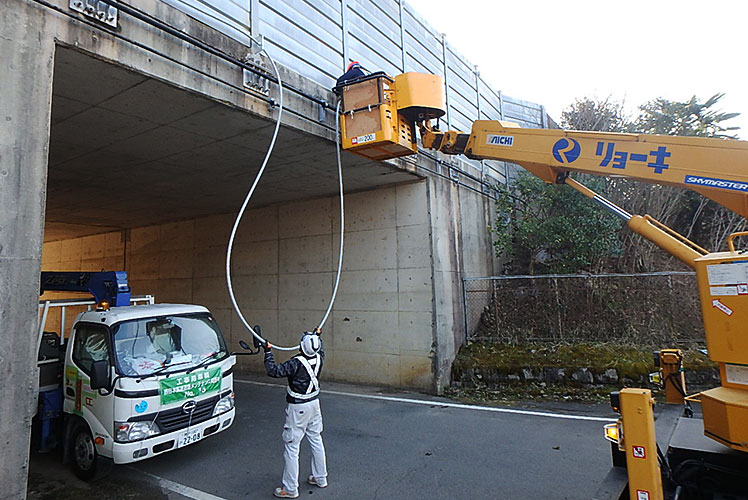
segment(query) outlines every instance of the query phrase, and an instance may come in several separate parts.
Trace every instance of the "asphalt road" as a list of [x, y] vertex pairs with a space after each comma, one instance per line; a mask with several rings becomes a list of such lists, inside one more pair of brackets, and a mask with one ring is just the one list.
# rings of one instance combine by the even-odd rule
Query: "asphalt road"
[[[392, 394], [323, 382], [321, 400], [325, 429], [323, 436], [327, 450], [329, 487], [323, 490], [301, 483], [301, 498], [313, 496], [317, 499], [453, 499], [488, 498], [535, 499], [589, 499], [610, 467], [610, 448], [602, 438], [602, 421], [554, 418], [528, 413], [510, 413], [451, 406], [449, 400], [416, 394]], [[167, 498], [228, 499], [269, 499], [280, 480], [283, 465], [281, 434], [284, 415], [284, 385], [266, 385], [272, 379], [258, 378], [235, 381], [237, 419], [228, 430], [182, 449], [130, 466], [118, 466], [109, 477], [90, 486], [75, 483], [78, 488], [98, 496], [104, 490], [111, 499]], [[615, 418], [604, 408], [579, 405], [560, 405], [531, 411]], [[310, 460], [308, 445], [303, 441], [300, 466], [302, 480], [309, 474]], [[58, 498], [44, 495], [44, 485], [30, 487], [30, 499]], [[33, 466], [30, 485], [44, 475], [44, 465]], [[150, 484], [152, 496], [134, 488], [133, 484]]]

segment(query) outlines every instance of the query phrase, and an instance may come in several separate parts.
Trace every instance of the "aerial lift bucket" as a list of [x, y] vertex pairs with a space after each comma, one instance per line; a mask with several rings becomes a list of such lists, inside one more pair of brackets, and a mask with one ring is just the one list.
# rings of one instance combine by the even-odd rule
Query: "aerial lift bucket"
[[344, 149], [373, 160], [384, 160], [417, 153], [417, 139], [415, 129], [415, 122], [444, 116], [445, 93], [443, 79], [435, 75], [416, 73], [408, 73], [392, 78], [382, 72], [377, 72], [342, 87], [342, 112], [340, 117], [342, 144]]

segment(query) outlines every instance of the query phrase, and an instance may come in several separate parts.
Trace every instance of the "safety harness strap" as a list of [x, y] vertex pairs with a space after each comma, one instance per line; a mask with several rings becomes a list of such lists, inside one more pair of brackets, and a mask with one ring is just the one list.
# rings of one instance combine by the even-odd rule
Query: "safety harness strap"
[[304, 356], [298, 355], [297, 358], [305, 368], [310, 378], [310, 382], [305, 394], [301, 394], [296, 392], [291, 389], [290, 385], [286, 388], [289, 395], [297, 399], [304, 400], [313, 398], [318, 395], [320, 390], [319, 383], [317, 376], [319, 372], [321, 364], [319, 354], [316, 354], [314, 359], [315, 363], [314, 368], [309, 361]]

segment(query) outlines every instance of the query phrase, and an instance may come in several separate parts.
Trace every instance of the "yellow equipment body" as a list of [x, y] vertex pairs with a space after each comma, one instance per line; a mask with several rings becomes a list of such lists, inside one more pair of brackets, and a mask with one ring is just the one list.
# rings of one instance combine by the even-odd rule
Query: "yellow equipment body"
[[[728, 363], [735, 366], [748, 365], [748, 255], [741, 252], [714, 252], [696, 260], [696, 269], [703, 319], [706, 332], [707, 349], [712, 360], [719, 363]], [[748, 390], [748, 366], [743, 375], [732, 379], [723, 373], [723, 385], [729, 385], [739, 389]]]
[[[748, 217], [748, 143], [743, 141], [728, 141], [710, 138], [684, 137], [539, 129], [523, 129], [507, 122], [476, 120], [462, 150], [467, 157], [479, 159], [496, 159], [517, 163], [548, 183], [555, 183], [560, 172], [579, 172], [605, 176], [620, 176], [647, 182], [689, 188], [717, 202], [744, 217]], [[423, 138], [424, 146], [429, 148], [430, 137], [437, 137], [443, 133], [427, 131]]]
[[412, 72], [395, 76], [396, 103], [398, 112], [410, 120], [417, 122], [442, 117], [446, 112], [444, 108], [445, 96], [445, 90], [443, 78], [435, 75]]
[[666, 404], [684, 404], [684, 400], [687, 393], [686, 387], [685, 374], [682, 368], [683, 354], [680, 349], [661, 349], [658, 354], [662, 382], [665, 390]]
[[731, 448], [748, 452], [748, 427], [745, 422], [748, 414], [748, 391], [723, 386], [705, 391], [700, 394], [704, 425], [704, 431], [705, 435]]
[[719, 364], [722, 387], [703, 392], [701, 396], [705, 434], [729, 447], [748, 452], [748, 254], [733, 251], [713, 253], [696, 260], [696, 270], [708, 351], [711, 359]]
[[643, 498], [650, 500], [663, 500], [662, 483], [660, 467], [658, 459], [653, 413], [654, 401], [649, 390], [625, 388], [620, 391], [620, 404], [621, 418], [625, 423], [622, 439], [625, 450], [629, 482], [629, 499], [634, 500], [639, 500]]

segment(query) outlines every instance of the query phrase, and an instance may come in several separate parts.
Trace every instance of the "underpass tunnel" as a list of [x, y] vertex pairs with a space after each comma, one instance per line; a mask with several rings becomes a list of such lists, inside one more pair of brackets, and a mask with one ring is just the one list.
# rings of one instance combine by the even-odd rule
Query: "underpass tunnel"
[[[69, 48], [58, 46], [55, 57], [42, 270], [73, 271], [126, 270], [134, 295], [153, 294], [157, 302], [196, 303], [208, 307], [218, 321], [232, 350], [238, 350], [238, 340], [251, 338], [232, 309], [226, 288], [225, 255], [229, 234], [237, 212], [261, 164], [271, 138], [277, 111], [259, 116]], [[428, 181], [400, 168], [343, 153], [346, 214], [345, 256], [338, 300], [325, 328], [327, 375], [333, 379], [429, 389], [433, 386], [433, 271]], [[237, 234], [232, 260], [234, 286], [238, 301], [251, 325], [260, 324], [269, 341], [282, 345], [296, 344], [301, 333], [314, 327], [325, 312], [334, 283], [339, 243], [338, 183], [335, 144], [329, 139], [282, 125], [274, 152]], [[239, 356], [240, 369], [262, 371], [261, 360]], [[51, 314], [45, 330], [60, 332], [59, 315]], [[68, 312], [64, 330], [69, 330], [75, 315]], [[41, 299], [60, 298], [63, 294], [48, 292]]]

